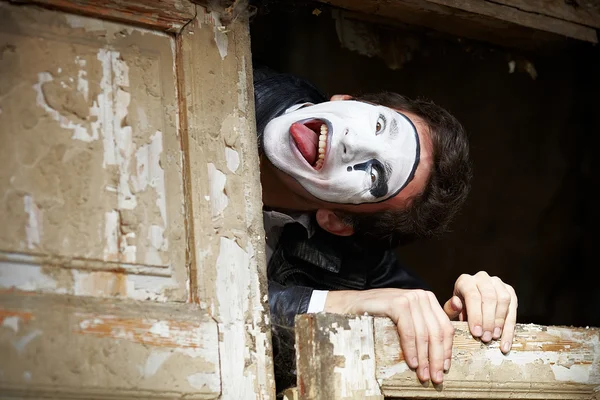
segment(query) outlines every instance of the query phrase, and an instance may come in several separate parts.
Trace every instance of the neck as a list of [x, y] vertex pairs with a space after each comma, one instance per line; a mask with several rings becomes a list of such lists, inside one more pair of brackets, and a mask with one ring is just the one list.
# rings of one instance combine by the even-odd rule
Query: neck
[[311, 202], [295, 193], [282, 181], [280, 177], [282, 173], [277, 170], [263, 155], [260, 160], [260, 175], [262, 190], [262, 198], [264, 206], [272, 209], [294, 211], [313, 211], [317, 209]]

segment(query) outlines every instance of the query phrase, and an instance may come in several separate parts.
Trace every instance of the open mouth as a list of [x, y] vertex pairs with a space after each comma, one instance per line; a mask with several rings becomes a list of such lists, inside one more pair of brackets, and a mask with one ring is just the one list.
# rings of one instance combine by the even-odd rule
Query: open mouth
[[319, 119], [309, 119], [293, 123], [290, 127], [290, 133], [296, 146], [306, 161], [316, 170], [320, 170], [323, 166], [328, 147], [328, 139], [329, 129], [326, 121]]

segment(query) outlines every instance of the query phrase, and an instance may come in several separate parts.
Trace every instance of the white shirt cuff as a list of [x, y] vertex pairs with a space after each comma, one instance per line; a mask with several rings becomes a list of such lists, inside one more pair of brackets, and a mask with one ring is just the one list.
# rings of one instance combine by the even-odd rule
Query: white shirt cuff
[[313, 290], [309, 303], [307, 313], [315, 313], [322, 312], [324, 309], [328, 292], [329, 291], [323, 290]]

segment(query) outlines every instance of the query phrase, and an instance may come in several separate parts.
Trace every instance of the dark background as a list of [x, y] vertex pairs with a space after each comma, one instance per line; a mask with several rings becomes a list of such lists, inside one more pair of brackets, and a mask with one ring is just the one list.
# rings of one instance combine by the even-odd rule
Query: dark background
[[597, 251], [597, 228], [600, 221], [596, 192], [599, 186], [598, 153], [600, 149], [600, 48], [591, 44], [564, 39], [556, 46], [529, 46], [528, 50], [505, 48], [401, 24], [387, 25], [341, 18], [337, 12], [322, 5], [290, 2], [260, 3], [251, 21], [251, 37], [253, 56], [275, 69], [307, 78], [328, 95], [339, 93], [357, 94], [387, 90], [413, 97], [424, 97], [446, 108], [462, 122], [469, 133], [474, 170], [473, 188], [463, 212], [455, 220], [451, 232], [437, 239], [421, 241], [398, 249], [400, 259], [431, 285], [440, 301], [448, 300], [458, 275], [484, 270], [512, 285], [519, 296], [519, 322], [551, 325], [600, 326], [600, 283], [596, 279], [600, 256]]

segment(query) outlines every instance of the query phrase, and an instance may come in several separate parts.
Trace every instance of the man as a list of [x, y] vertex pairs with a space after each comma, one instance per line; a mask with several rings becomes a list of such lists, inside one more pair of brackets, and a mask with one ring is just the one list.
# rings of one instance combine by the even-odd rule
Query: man
[[[324, 311], [338, 313], [389, 316], [397, 326], [406, 361], [422, 381], [442, 382], [444, 372], [450, 368], [453, 333], [451, 319], [468, 320], [471, 333], [485, 342], [499, 338], [504, 354], [510, 350], [516, 321], [517, 299], [512, 287], [484, 272], [459, 277], [455, 284], [453, 297], [442, 306], [422, 282], [397, 262], [392, 249], [402, 242], [443, 232], [466, 198], [471, 174], [466, 135], [460, 123], [446, 111], [430, 102], [414, 101], [393, 93], [363, 96], [335, 95], [328, 101], [316, 88], [304, 80], [260, 67], [255, 70], [255, 92], [257, 124], [261, 148], [261, 175], [267, 243], [269, 298], [274, 329], [276, 371], [287, 370], [276, 364], [290, 358], [290, 338], [294, 316], [301, 313]], [[278, 388], [292, 384], [290, 380], [280, 379]]]

